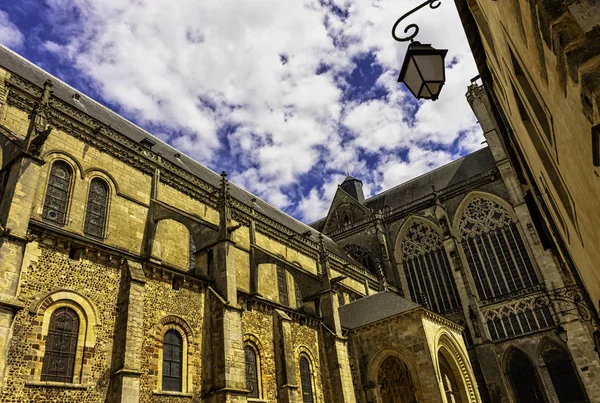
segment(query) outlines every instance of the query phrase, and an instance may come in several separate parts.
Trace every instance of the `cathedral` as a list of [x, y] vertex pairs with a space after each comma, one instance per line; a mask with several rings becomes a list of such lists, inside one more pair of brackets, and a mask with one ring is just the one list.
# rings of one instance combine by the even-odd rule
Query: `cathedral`
[[485, 133], [487, 147], [372, 197], [365, 199], [359, 174], [347, 177], [339, 186], [326, 217], [307, 226], [228, 181], [226, 173], [217, 174], [4, 47], [0, 47], [0, 402], [208, 402], [351, 403], [600, 402], [600, 364], [589, 323], [582, 314], [582, 291], [549, 245], [549, 236], [517, 170], [508, 157], [485, 91], [474, 83], [466, 95]]

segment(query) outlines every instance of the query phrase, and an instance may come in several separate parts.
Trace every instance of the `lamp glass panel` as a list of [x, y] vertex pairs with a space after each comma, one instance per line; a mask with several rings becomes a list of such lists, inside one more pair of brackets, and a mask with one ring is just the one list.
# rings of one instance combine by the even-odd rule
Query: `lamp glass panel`
[[421, 73], [422, 77], [425, 82], [430, 81], [444, 81], [444, 60], [443, 55], [437, 54], [435, 55], [414, 55], [413, 59], [416, 63]]
[[423, 81], [416, 66], [412, 57], [411, 57], [408, 63], [408, 65], [402, 80], [413, 93], [415, 96], [419, 96], [419, 92], [422, 86]]
[[421, 92], [423, 98], [430, 98], [438, 94], [440, 94], [439, 93], [441, 89], [442, 83], [425, 83]]

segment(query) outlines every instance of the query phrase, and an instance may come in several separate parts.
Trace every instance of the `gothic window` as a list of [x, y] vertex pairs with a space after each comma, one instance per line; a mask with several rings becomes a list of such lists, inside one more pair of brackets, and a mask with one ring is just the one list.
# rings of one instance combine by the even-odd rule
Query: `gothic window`
[[375, 274], [375, 267], [371, 255], [365, 249], [353, 244], [351, 244], [344, 247], [344, 249], [350, 256], [356, 260], [371, 272]]
[[535, 369], [532, 363], [526, 355], [521, 351], [513, 348], [507, 362], [507, 375], [510, 381], [517, 402], [540, 403], [545, 402], [538, 383]]
[[69, 383], [73, 382], [73, 378], [80, 322], [77, 314], [73, 309], [66, 307], [55, 309], [50, 319], [48, 334], [46, 340], [46, 346], [42, 369], [41, 380], [46, 381], [65, 382]]
[[444, 392], [446, 396], [446, 401], [449, 403], [462, 403], [459, 387], [453, 372], [449, 363], [441, 352], [438, 355], [438, 359]]
[[415, 396], [414, 389], [409, 370], [406, 364], [396, 357], [390, 355], [382, 363], [378, 371], [378, 383], [380, 387], [381, 401], [388, 403], [416, 403], [417, 401]]
[[426, 305], [434, 311], [442, 314], [455, 312], [460, 309], [458, 294], [451, 269], [445, 252], [443, 248], [441, 236], [431, 227], [419, 221], [414, 221], [407, 230], [402, 246], [402, 256], [405, 275], [412, 300]]
[[303, 305], [303, 299], [301, 291], [299, 286], [296, 281], [294, 281], [295, 285], [295, 292], [296, 306], [297, 308], [301, 308]]
[[248, 396], [250, 398], [259, 398], [259, 388], [258, 365], [257, 356], [256, 352], [254, 348], [248, 345], [244, 346], [245, 357], [246, 379], [246, 387], [249, 391]]
[[103, 180], [95, 177], [91, 182], [88, 197], [87, 205], [84, 228], [84, 233], [98, 238], [102, 238], [104, 234], [104, 230], [106, 221], [108, 202], [108, 197], [109, 191], [107, 183]]
[[502, 206], [488, 199], [475, 197], [467, 207], [460, 223], [460, 231], [462, 238], [462, 245], [473, 276], [473, 279], [481, 300], [491, 300], [524, 289], [537, 285], [539, 281], [523, 241], [518, 231], [515, 221]]
[[484, 314], [486, 318], [486, 323], [492, 339], [496, 340], [514, 337], [555, 326], [555, 324], [548, 306], [539, 307], [535, 306], [532, 299], [519, 300], [519, 301], [493, 309], [487, 310]]
[[183, 339], [180, 333], [174, 329], [170, 329], [165, 334], [163, 340], [163, 351], [162, 374], [162, 390], [169, 391], [173, 391], [182, 392], [183, 357]]
[[51, 221], [59, 225], [65, 225], [71, 183], [72, 171], [68, 164], [62, 161], [57, 161], [51, 167], [44, 204], [42, 216], [46, 220]]
[[312, 375], [308, 358], [301, 355], [299, 364], [300, 368], [301, 387], [302, 397], [302, 403], [312, 403], [314, 402], [312, 386]]
[[277, 266], [278, 294], [279, 292], [279, 303], [283, 305], [289, 305], [288, 293], [287, 284], [287, 273], [285, 269], [281, 266]]
[[584, 402], [588, 401], [578, 376], [569, 357], [565, 351], [552, 343], [547, 342], [541, 352], [541, 354], [549, 374], [556, 393], [560, 402]]

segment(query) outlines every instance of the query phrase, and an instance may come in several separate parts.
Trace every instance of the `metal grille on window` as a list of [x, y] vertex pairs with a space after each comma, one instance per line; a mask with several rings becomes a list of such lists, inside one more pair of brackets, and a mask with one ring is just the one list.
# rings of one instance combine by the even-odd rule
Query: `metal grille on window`
[[372, 258], [370, 254], [365, 249], [353, 244], [351, 244], [344, 247], [344, 250], [351, 256], [360, 263], [371, 272], [375, 274], [375, 266]]
[[46, 381], [65, 382], [69, 383], [73, 382], [73, 378], [79, 330], [79, 318], [73, 309], [66, 307], [55, 309], [50, 319], [48, 334], [46, 341], [46, 346], [42, 369], [41, 381]]
[[402, 251], [404, 270], [412, 301], [422, 303], [426, 301], [432, 311], [444, 314], [453, 313], [460, 309], [458, 293], [447, 257], [443, 247], [441, 235], [428, 225], [419, 221], [415, 221], [410, 225], [403, 241]]
[[52, 166], [49, 177], [46, 195], [43, 208], [42, 217], [47, 220], [63, 226], [65, 222], [68, 204], [71, 180], [72, 172], [71, 168], [65, 162], [57, 161]]
[[300, 371], [302, 394], [302, 403], [313, 403], [314, 401], [313, 397], [312, 382], [312, 378], [309, 361], [306, 357], [300, 357]]
[[244, 347], [245, 355], [246, 381], [246, 387], [249, 391], [248, 396], [250, 398], [259, 398], [258, 377], [258, 369], [256, 353], [254, 349], [249, 346]]
[[283, 305], [289, 305], [287, 285], [287, 278], [286, 271], [282, 266], [277, 266], [277, 275], [278, 285], [279, 299], [279, 303]]
[[479, 297], [483, 301], [501, 299], [506, 295], [538, 285], [539, 281], [521, 236], [513, 219], [503, 207], [491, 200], [475, 197], [467, 207], [460, 223], [460, 231], [462, 239], [462, 243]]
[[176, 330], [170, 329], [165, 334], [163, 342], [163, 360], [162, 389], [166, 391], [182, 391], [182, 377], [183, 341], [182, 336]]
[[96, 178], [91, 181], [87, 204], [84, 229], [84, 233], [98, 238], [102, 238], [104, 234], [104, 229], [106, 220], [106, 216], [108, 199], [108, 186], [104, 180]]

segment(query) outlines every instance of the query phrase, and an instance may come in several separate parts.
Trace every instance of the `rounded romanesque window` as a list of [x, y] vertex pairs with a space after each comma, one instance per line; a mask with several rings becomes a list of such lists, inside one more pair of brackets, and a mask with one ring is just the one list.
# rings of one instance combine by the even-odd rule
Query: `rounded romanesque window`
[[494, 201], [479, 197], [475, 197], [466, 208], [459, 224], [459, 229], [462, 240], [462, 245], [481, 301], [490, 301], [506, 298], [515, 292], [538, 285], [539, 281], [528, 253], [515, 221], [503, 207]]
[[244, 346], [245, 359], [246, 379], [246, 387], [249, 392], [247, 396], [250, 398], [259, 398], [259, 372], [258, 365], [257, 354], [255, 349], [249, 345]]
[[84, 234], [99, 238], [103, 238], [107, 214], [109, 189], [108, 184], [103, 180], [95, 177], [91, 182], [88, 197], [84, 228]]
[[314, 403], [313, 391], [312, 386], [312, 374], [310, 364], [308, 358], [301, 355], [299, 364], [300, 370], [302, 401], [304, 403]]
[[41, 381], [50, 381], [72, 383], [73, 379], [80, 323], [79, 317], [75, 311], [68, 307], [63, 307], [55, 310], [52, 314], [49, 325], [41, 377]]
[[66, 221], [66, 217], [70, 193], [72, 173], [71, 167], [65, 161], [56, 161], [52, 166], [50, 171], [42, 215], [44, 219], [59, 225], [64, 225]]
[[413, 301], [424, 304], [434, 311], [440, 313], [452, 313], [461, 308], [456, 287], [449, 263], [442, 242], [442, 237], [430, 226], [420, 221], [414, 221], [409, 227], [403, 239], [402, 248], [402, 263], [411, 298]]
[[163, 351], [162, 374], [162, 390], [169, 391], [173, 391], [182, 392], [183, 363], [183, 339], [180, 333], [174, 329], [170, 329], [165, 334], [163, 340]]

